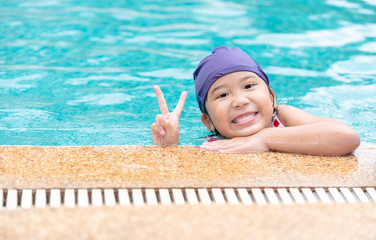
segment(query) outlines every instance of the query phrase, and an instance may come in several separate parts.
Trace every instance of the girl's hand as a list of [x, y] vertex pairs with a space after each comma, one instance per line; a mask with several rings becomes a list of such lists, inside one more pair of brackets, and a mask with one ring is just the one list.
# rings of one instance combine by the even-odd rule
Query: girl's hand
[[157, 96], [158, 102], [161, 112], [161, 114], [156, 115], [156, 122], [151, 125], [152, 137], [154, 145], [179, 145], [179, 119], [181, 115], [187, 95], [186, 91], [182, 92], [179, 100], [173, 112], [169, 112], [167, 105], [162, 92], [158, 85], [153, 87], [153, 88]]
[[220, 140], [212, 142], [208, 142], [204, 143], [200, 146], [201, 149], [206, 150], [213, 151], [217, 151], [221, 153], [241, 153], [258, 152], [262, 152], [269, 151], [269, 148], [265, 142], [262, 136], [265, 129], [254, 135], [246, 137], [238, 137], [226, 140]]

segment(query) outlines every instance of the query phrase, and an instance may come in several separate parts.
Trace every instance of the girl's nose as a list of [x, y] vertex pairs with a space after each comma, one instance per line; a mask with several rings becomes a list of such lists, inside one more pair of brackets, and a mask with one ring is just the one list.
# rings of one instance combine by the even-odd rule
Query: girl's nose
[[232, 101], [233, 108], [237, 108], [242, 107], [248, 104], [250, 101], [246, 96], [242, 95], [237, 95], [239, 96], [234, 96], [233, 103]]

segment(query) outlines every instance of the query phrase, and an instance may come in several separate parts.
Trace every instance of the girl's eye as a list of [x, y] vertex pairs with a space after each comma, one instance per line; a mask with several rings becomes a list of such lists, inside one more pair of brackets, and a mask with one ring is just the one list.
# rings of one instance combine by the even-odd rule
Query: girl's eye
[[253, 84], [247, 84], [245, 87], [245, 89], [249, 89], [253, 87], [255, 85]]
[[224, 93], [220, 94], [217, 98], [217, 99], [226, 97], [228, 94], [227, 93]]

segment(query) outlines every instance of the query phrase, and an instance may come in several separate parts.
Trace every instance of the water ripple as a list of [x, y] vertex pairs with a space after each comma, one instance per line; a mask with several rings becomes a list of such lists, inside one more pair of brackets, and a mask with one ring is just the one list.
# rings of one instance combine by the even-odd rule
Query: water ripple
[[339, 7], [350, 8], [359, 8], [361, 7], [360, 4], [356, 3], [349, 2], [344, 0], [327, 0], [326, 3], [326, 4]]
[[151, 71], [146, 71], [139, 74], [142, 76], [160, 78], [170, 78], [182, 80], [188, 79], [191, 80], [192, 78], [192, 74], [194, 70], [195, 69], [187, 69], [169, 68], [164, 68], [166, 69], [162, 69]]
[[92, 105], [97, 105], [102, 106], [113, 105], [122, 104], [131, 101], [136, 96], [132, 96], [124, 93], [110, 93], [108, 94], [93, 94], [84, 96], [76, 100], [69, 101], [68, 100], [67, 105], [77, 105], [82, 103]]
[[376, 53], [376, 41], [374, 42], [369, 42], [364, 44], [358, 48], [360, 51], [372, 53]]
[[329, 77], [338, 81], [346, 82], [363, 81], [367, 78], [373, 78], [376, 74], [376, 68], [373, 66], [376, 66], [376, 56], [365, 56], [360, 55], [349, 58], [349, 60], [339, 61], [335, 62], [324, 72], [302, 69], [285, 67], [275, 66], [268, 66], [264, 68], [265, 72], [269, 74], [288, 76], [307, 77]]
[[129, 70], [129, 68], [125, 67], [79, 67], [57, 66], [49, 66], [31, 65], [15, 64], [13, 65], [0, 65], [0, 69], [11, 70], [22, 70], [20, 71], [29, 70], [50, 70], [54, 71], [73, 72], [82, 72], [101, 73], [120, 73], [125, 72]]
[[310, 70], [293, 68], [282, 67], [274, 66], [267, 66], [269, 67], [265, 67], [264, 69], [267, 74], [271, 74], [289, 76], [297, 76], [312, 77], [316, 77], [325, 75], [325, 73]]
[[84, 85], [92, 81], [119, 81], [124, 82], [129, 81], [146, 82], [150, 80], [151, 79], [145, 78], [143, 78], [132, 76], [125, 74], [122, 74], [114, 76], [98, 75], [94, 75], [86, 77], [80, 78], [71, 78], [67, 79], [66, 84], [77, 85]]
[[51, 0], [47, 1], [30, 1], [24, 2], [18, 5], [20, 7], [30, 8], [31, 7], [43, 7], [56, 6], [61, 5], [61, 2], [56, 0]]
[[358, 3], [349, 2], [344, 0], [327, 0], [326, 2], [327, 4], [332, 6], [341, 7], [351, 10], [356, 11], [359, 13], [369, 15], [375, 14], [375, 12], [369, 9], [362, 8], [360, 4]]
[[363, 0], [363, 2], [365, 2], [367, 4], [372, 6], [376, 6], [376, 2], [373, 0]]
[[335, 62], [336, 63], [332, 64], [326, 72], [326, 76], [327, 75], [339, 81], [347, 82], [356, 81], [361, 81], [365, 79], [365, 77], [370, 77], [374, 78], [376, 74], [376, 56], [363, 56], [359, 55], [353, 57], [348, 60]]
[[177, 45], [175, 44], [181, 45], [185, 45], [189, 46], [196, 45], [206, 45], [210, 43], [210, 39], [206, 39], [194, 38], [195, 39], [189, 38], [163, 38], [147, 35], [149, 36], [139, 36], [132, 38], [125, 39], [124, 42], [129, 43], [140, 43], [142, 44], [151, 42], [156, 43], [160, 43], [172, 45]]
[[[46, 74], [42, 74], [36, 73], [34, 74], [24, 75], [19, 77], [3, 79], [0, 79], [0, 88], [7, 89], [24, 89], [31, 88], [36, 86], [35, 81], [41, 79], [46, 76]], [[29, 83], [24, 83], [24, 81], [26, 81]]]
[[40, 124], [41, 122], [48, 123], [52, 121], [54, 114], [54, 113], [38, 109], [0, 109], [0, 126], [1, 126], [7, 129], [11, 128], [28, 127], [32, 127], [32, 126]]
[[298, 48], [301, 47], [341, 47], [348, 44], [353, 43], [362, 42], [368, 37], [376, 37], [376, 24], [367, 24], [363, 25], [352, 25], [336, 29], [329, 30], [329, 29], [322, 30], [308, 31], [304, 33], [267, 33], [258, 35], [255, 39], [237, 39], [233, 40], [238, 44], [251, 45], [270, 45], [280, 47]]
[[375, 129], [376, 123], [376, 97], [376, 84], [366, 85], [354, 85], [351, 84], [347, 85], [341, 85], [337, 86], [316, 88], [312, 90], [300, 99], [302, 104], [308, 106], [304, 109], [314, 115], [336, 118], [344, 121], [351, 126], [353, 126], [362, 136], [370, 141], [375, 141], [376, 139]]

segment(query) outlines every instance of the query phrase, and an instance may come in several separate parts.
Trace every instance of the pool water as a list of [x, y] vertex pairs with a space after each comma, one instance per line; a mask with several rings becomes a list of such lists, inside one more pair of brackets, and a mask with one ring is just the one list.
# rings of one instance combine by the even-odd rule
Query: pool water
[[0, 145], [151, 145], [150, 126], [159, 110], [152, 86], [156, 84], [161, 85], [170, 109], [174, 108], [181, 91], [188, 91], [188, 97], [181, 119], [181, 144], [186, 145], [197, 145], [201, 143], [200, 137], [209, 134], [200, 120], [200, 112], [196, 102], [192, 74], [199, 61], [215, 47], [221, 45], [242, 48], [258, 61], [270, 78], [272, 88], [276, 91], [278, 103], [296, 106], [312, 114], [340, 119], [358, 131], [363, 142], [376, 143], [376, 4], [373, 0], [353, 1], [331, 0], [322, 1], [316, 0], [299, 1], [293, 0], [223, 1], [219, 0], [195, 1], [156, 1], [139, 0], [135, 1], [19, 0], [0, 0]]

